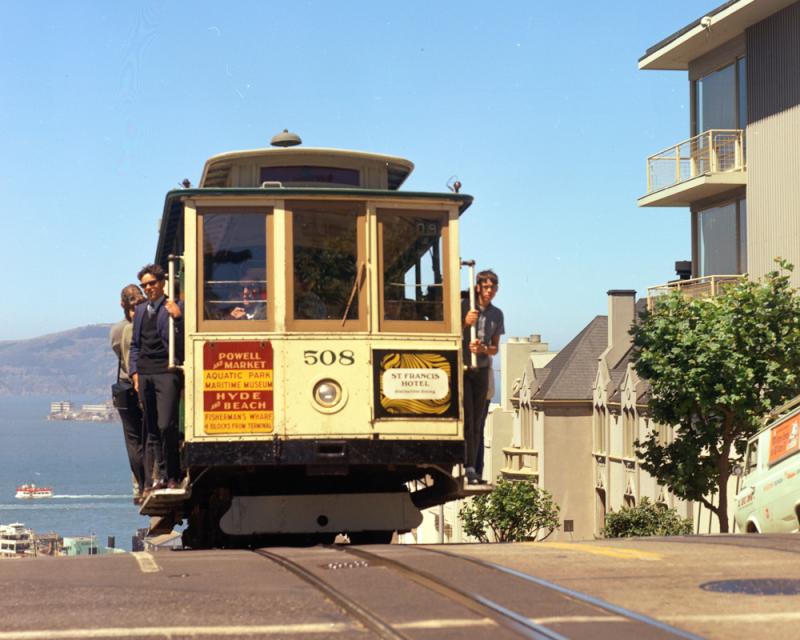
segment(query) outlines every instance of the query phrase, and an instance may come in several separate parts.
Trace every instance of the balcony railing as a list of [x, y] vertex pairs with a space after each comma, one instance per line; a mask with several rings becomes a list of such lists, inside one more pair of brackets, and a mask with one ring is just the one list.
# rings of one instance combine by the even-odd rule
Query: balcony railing
[[668, 283], [648, 288], [647, 293], [647, 310], [652, 311], [659, 297], [667, 295], [673, 291], [678, 290], [685, 296], [691, 298], [698, 298], [713, 297], [720, 294], [725, 287], [736, 283], [747, 276], [741, 275], [711, 275], [690, 279], [673, 281]]
[[653, 193], [702, 175], [745, 170], [744, 147], [744, 130], [726, 130], [712, 129], [650, 156], [647, 160], [647, 194]]
[[502, 477], [506, 479], [519, 480], [524, 479], [531, 480], [538, 483], [539, 473], [539, 450], [513, 447], [508, 447], [502, 449], [505, 460], [505, 464], [501, 471]]

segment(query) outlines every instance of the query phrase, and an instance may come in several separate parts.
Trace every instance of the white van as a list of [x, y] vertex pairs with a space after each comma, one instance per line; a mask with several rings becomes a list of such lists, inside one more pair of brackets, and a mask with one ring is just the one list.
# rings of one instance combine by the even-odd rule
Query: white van
[[735, 518], [739, 531], [749, 533], [777, 533], [796, 532], [800, 527], [800, 423], [800, 396], [788, 406], [789, 411], [768, 425], [748, 441], [740, 491], [736, 495]]

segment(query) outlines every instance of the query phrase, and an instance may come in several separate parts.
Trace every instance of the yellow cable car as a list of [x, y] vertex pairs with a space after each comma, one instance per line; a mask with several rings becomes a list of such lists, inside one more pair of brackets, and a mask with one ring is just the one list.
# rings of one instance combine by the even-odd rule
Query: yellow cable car
[[460, 486], [452, 471], [465, 461], [460, 395], [462, 369], [458, 233], [459, 218], [473, 198], [455, 192], [429, 193], [399, 191], [414, 165], [403, 158], [364, 152], [299, 146], [299, 138], [285, 132], [274, 138], [272, 148], [224, 153], [207, 160], [199, 186], [171, 191], [166, 197], [155, 261], [170, 270], [170, 290], [185, 300], [183, 360], [184, 390], [181, 460], [186, 479], [180, 492], [154, 492], [142, 507], [142, 514], [189, 520], [183, 541], [190, 547], [226, 546], [267, 536], [305, 534], [329, 541], [338, 533], [348, 533], [353, 541], [388, 541], [393, 531], [407, 531], [421, 523], [420, 509], [453, 500]]

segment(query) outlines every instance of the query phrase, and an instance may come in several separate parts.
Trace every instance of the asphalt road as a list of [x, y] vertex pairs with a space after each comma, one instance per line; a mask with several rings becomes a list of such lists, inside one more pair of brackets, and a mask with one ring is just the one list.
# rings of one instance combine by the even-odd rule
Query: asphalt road
[[[386, 621], [398, 638], [491, 638], [495, 640], [523, 636], [526, 632], [493, 617], [474, 603], [449, 597], [446, 591], [394, 571], [388, 562], [397, 559], [422, 574], [441, 577], [462, 593], [479, 593], [486, 602], [497, 602], [564, 638], [674, 637], [668, 628], [637, 628], [642, 623], [582, 599], [583, 594], [643, 615], [699, 637], [716, 638], [751, 637], [794, 638], [800, 618], [800, 536], [714, 536], [689, 538], [495, 545], [448, 545], [430, 548], [490, 563], [539, 579], [539, 586], [467, 561], [431, 553], [423, 547], [392, 545], [360, 548], [386, 558], [359, 557], [337, 548], [266, 549], [301, 568]], [[0, 560], [0, 640], [23, 640], [69, 638], [365, 638], [382, 637], [333, 597], [266, 556], [250, 551], [181, 551], [94, 557]], [[549, 583], [575, 592], [573, 596], [549, 591]]]

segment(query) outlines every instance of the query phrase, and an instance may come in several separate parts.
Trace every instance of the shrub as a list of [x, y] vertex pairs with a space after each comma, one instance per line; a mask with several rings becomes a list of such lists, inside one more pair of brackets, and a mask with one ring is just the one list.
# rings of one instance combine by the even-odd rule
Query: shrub
[[497, 542], [516, 542], [536, 539], [541, 531], [545, 531], [545, 538], [559, 527], [559, 507], [553, 502], [551, 494], [530, 481], [517, 481], [498, 479], [494, 489], [491, 493], [475, 496], [461, 508], [459, 515], [463, 523], [465, 532], [481, 542], [489, 542], [489, 532]]
[[687, 535], [692, 533], [692, 524], [690, 520], [682, 518], [675, 509], [651, 502], [648, 498], [643, 497], [638, 505], [630, 507], [624, 507], [618, 512], [609, 512], [606, 516], [606, 523], [602, 533], [608, 538], [658, 536]]

